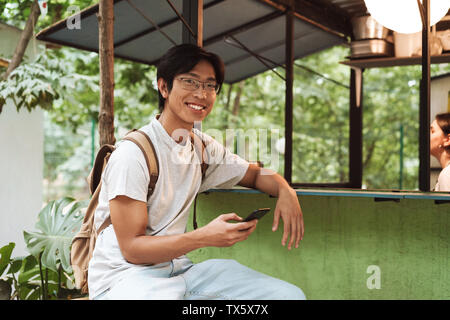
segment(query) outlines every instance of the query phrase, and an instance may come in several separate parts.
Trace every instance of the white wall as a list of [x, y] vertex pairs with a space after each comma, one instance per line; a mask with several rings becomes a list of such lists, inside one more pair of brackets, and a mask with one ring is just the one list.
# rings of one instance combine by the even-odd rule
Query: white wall
[[[35, 230], [34, 226], [37, 220], [37, 215], [42, 207], [43, 151], [44, 132], [43, 127], [43, 111], [38, 108], [30, 113], [25, 109], [18, 112], [12, 101], [7, 101], [0, 116], [0, 248], [10, 242], [15, 242], [16, 246], [13, 252], [13, 256], [29, 255], [23, 237], [23, 230], [31, 231]], [[0, 23], [0, 56], [6, 58], [11, 57], [20, 36], [20, 30]], [[27, 49], [26, 54], [27, 58], [33, 58], [38, 51], [43, 49], [32, 40]]]
[[450, 112], [449, 99], [448, 101], [450, 89], [450, 74], [442, 77], [437, 77], [431, 81], [430, 96], [430, 119], [432, 123], [436, 114], [441, 113]]
[[43, 142], [44, 138], [43, 125], [43, 111], [39, 108], [30, 113], [26, 110], [22, 110], [18, 113], [13, 103], [8, 102], [0, 116], [0, 247], [10, 242], [15, 242], [16, 246], [13, 252], [14, 256], [28, 255], [23, 236], [23, 230], [32, 231], [37, 220], [37, 215], [42, 207], [43, 152]]

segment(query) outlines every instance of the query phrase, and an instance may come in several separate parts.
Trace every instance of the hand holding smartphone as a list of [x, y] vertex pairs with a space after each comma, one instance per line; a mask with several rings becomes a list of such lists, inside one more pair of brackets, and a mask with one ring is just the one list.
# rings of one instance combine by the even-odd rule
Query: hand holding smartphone
[[254, 211], [248, 216], [243, 220], [240, 222], [247, 222], [255, 219], [259, 219], [258, 220], [268, 213], [270, 210], [270, 208], [261, 208]]

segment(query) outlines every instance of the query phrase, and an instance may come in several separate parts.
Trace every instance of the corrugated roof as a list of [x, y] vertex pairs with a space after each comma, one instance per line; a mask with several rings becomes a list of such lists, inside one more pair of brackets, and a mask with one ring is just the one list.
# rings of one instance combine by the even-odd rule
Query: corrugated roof
[[[285, 16], [279, 5], [271, 5], [271, 1], [249, 0], [204, 0], [204, 27], [203, 36], [205, 49], [218, 54], [224, 60], [226, 67], [226, 82], [232, 83], [265, 71], [276, 64], [283, 65], [285, 58]], [[155, 64], [162, 55], [175, 43], [182, 44], [182, 22], [166, 0], [116, 0], [114, 6], [114, 44], [116, 57], [148, 64]], [[94, 5], [81, 12], [80, 29], [68, 29], [65, 19], [38, 33], [38, 39], [86, 50], [98, 52], [98, 23], [97, 19], [98, 5]], [[337, 33], [329, 32], [297, 17], [294, 22], [294, 55], [297, 59], [347, 41], [345, 37]], [[178, 12], [182, 12], [182, 0], [171, 0]], [[265, 58], [263, 63], [250, 52]], [[157, 28], [152, 23], [157, 24]]]

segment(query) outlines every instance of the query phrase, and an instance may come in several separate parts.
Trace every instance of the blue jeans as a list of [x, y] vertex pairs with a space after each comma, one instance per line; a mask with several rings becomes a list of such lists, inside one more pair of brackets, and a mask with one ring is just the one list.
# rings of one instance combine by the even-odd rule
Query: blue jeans
[[224, 300], [302, 300], [307, 299], [301, 289], [289, 283], [266, 275], [244, 266], [233, 260], [215, 259], [208, 260], [194, 265], [188, 258], [174, 259], [169, 263], [139, 268], [126, 275], [111, 288], [93, 299], [112, 300], [122, 300], [129, 299], [133, 300], [162, 299], [167, 300], [174, 299], [197, 300], [215, 299]]

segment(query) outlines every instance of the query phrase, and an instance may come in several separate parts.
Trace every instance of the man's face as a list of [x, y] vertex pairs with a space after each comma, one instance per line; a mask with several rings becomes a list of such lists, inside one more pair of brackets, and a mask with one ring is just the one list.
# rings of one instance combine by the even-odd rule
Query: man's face
[[[213, 85], [216, 80], [213, 66], [207, 60], [201, 60], [194, 68], [187, 73], [179, 74], [174, 77], [172, 89], [169, 93], [163, 79], [159, 79], [158, 83], [161, 93], [166, 100], [164, 110], [169, 112], [177, 117], [181, 122], [192, 124], [196, 121], [202, 121], [212, 110], [216, 97], [216, 92], [205, 87]], [[192, 88], [193, 79], [206, 83], [197, 89]]]

